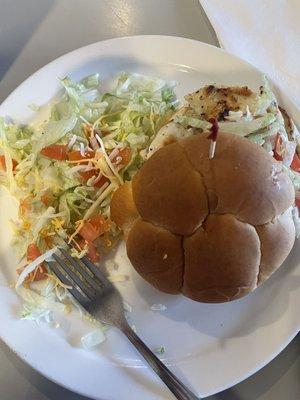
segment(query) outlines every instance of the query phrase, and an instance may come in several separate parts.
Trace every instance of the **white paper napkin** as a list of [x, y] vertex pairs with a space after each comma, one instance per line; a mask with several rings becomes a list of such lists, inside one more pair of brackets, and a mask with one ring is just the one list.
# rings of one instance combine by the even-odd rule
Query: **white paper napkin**
[[228, 51], [246, 60], [268, 75], [271, 79], [292, 102], [285, 105], [296, 121], [299, 123], [300, 109], [300, 0], [199, 0], [212, 24], [218, 37], [221, 46]]

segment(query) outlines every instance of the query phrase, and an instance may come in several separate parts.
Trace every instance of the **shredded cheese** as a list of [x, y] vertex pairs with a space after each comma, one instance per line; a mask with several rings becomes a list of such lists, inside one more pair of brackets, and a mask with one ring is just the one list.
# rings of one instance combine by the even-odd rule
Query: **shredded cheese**
[[98, 183], [101, 179], [103, 175], [101, 172], [100, 172], [94, 181], [94, 184]]
[[83, 158], [85, 155], [85, 150], [84, 145], [81, 141], [80, 146], [80, 153]]
[[69, 244], [74, 240], [74, 241], [78, 246], [80, 248], [78, 244], [76, 243], [74, 239], [76, 235], [79, 233], [83, 226], [85, 221], [83, 220], [81, 220], [76, 222], [77, 227], [73, 234], [70, 236], [68, 242]]
[[111, 161], [117, 156], [119, 152], [119, 148], [115, 148], [110, 154], [109, 157]]
[[54, 281], [55, 287], [55, 288], [59, 286], [65, 289], [72, 289], [72, 286], [67, 285], [61, 282], [56, 276], [51, 274], [45, 273], [46, 276], [50, 279]]
[[97, 151], [95, 150], [99, 149], [99, 145], [95, 137], [93, 136], [94, 137], [90, 137], [90, 143], [93, 149], [93, 150]]
[[124, 274], [112, 274], [108, 276], [108, 280], [112, 283], [124, 282], [129, 280], [129, 276]]
[[122, 178], [121, 177], [115, 169], [106, 151], [104, 144], [102, 140], [98, 134], [95, 135], [95, 136], [100, 145], [102, 151], [104, 155], [105, 159], [111, 170], [116, 177], [122, 186], [123, 182], [124, 183]]
[[46, 252], [40, 256], [36, 258], [33, 262], [29, 263], [20, 274], [16, 284], [15, 287], [17, 289], [22, 285], [28, 275], [32, 272], [43, 262], [51, 256], [57, 251], [57, 247], [54, 247], [54, 248]]
[[[102, 201], [112, 193], [116, 188], [116, 187], [112, 182], [109, 186], [107, 182], [100, 188], [99, 192], [97, 194], [98, 195], [98, 197], [97, 199], [86, 212], [83, 218], [84, 221], [88, 220], [94, 213], [97, 208], [101, 205]], [[103, 190], [104, 188], [104, 190], [100, 195], [100, 190], [102, 189]]]
[[67, 151], [70, 151], [76, 142], [77, 140], [77, 135], [74, 134], [71, 138], [67, 146]]

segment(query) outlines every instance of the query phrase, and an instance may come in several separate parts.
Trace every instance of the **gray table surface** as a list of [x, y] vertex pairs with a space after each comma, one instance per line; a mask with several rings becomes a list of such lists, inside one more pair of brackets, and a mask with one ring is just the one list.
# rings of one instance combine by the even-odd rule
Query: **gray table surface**
[[[215, 34], [197, 0], [0, 0], [0, 103], [21, 82], [39, 68], [59, 56], [76, 48], [98, 41], [114, 37], [143, 34], [161, 34], [181, 36], [195, 39], [212, 44], [218, 45]], [[209, 398], [209, 400], [300, 400], [300, 335], [272, 362], [250, 378], [229, 390]], [[30, 368], [2, 343], [0, 343], [0, 400], [88, 400], [49, 381]]]

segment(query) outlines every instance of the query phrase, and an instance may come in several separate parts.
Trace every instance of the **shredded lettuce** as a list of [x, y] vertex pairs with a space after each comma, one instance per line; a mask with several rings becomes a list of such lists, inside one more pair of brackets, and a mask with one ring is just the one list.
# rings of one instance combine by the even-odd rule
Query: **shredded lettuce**
[[105, 336], [103, 330], [99, 329], [97, 329], [88, 333], [81, 338], [81, 343], [84, 349], [89, 350], [97, 346], [105, 341]]
[[156, 353], [160, 355], [163, 355], [165, 352], [166, 351], [165, 346], [160, 346], [155, 350], [155, 354]]
[[98, 87], [99, 83], [99, 74], [97, 73], [90, 75], [84, 78], [83, 77], [82, 84], [86, 87], [84, 88], [92, 89], [96, 89]]
[[43, 296], [39, 294], [33, 290], [24, 288], [25, 287], [19, 287], [17, 290], [18, 295], [23, 299], [24, 303], [27, 307], [27, 318], [29, 315], [29, 309], [33, 313], [33, 310], [43, 310], [56, 311], [62, 313], [66, 313], [66, 305], [63, 304], [55, 300], [50, 296]]
[[267, 126], [267, 127], [260, 130], [247, 136], [247, 140], [248, 139], [256, 143], [264, 143], [266, 138], [276, 135], [280, 127], [279, 123], [276, 121]]
[[105, 122], [99, 121], [99, 128], [104, 130], [108, 133], [103, 139], [104, 143], [111, 145], [112, 141], [122, 141], [128, 144], [132, 150], [136, 153], [146, 148], [155, 134], [166, 122], [170, 118], [178, 104], [173, 91], [174, 84], [171, 85], [160, 79], [152, 78], [137, 74], [122, 74], [118, 80], [116, 90], [106, 94], [103, 97], [108, 104], [107, 108], [108, 116]]
[[251, 121], [246, 121], [238, 122], [240, 121], [232, 122], [228, 121], [224, 122], [219, 122], [219, 126], [220, 132], [227, 133], [235, 134], [241, 136], [247, 136], [267, 127], [273, 123], [277, 118], [271, 113], [266, 113], [264, 116], [256, 118]]
[[260, 88], [260, 92], [255, 109], [255, 115], [262, 115], [269, 111], [276, 111], [278, 107], [277, 108], [277, 103], [276, 98], [272, 90], [269, 82], [266, 76], [264, 75], [262, 76], [263, 84]]
[[[82, 219], [98, 197], [97, 190], [93, 186], [94, 177], [85, 181], [82, 180], [80, 173], [85, 171], [99, 168], [104, 177], [108, 177], [113, 187], [106, 192], [106, 197], [97, 202], [92, 211], [107, 212], [108, 200], [111, 194], [124, 179], [131, 179], [139, 168], [144, 158], [139, 154], [146, 151], [152, 139], [161, 126], [171, 117], [178, 104], [174, 92], [174, 82], [170, 84], [161, 79], [137, 74], [124, 74], [118, 78], [115, 88], [111, 92], [101, 93], [101, 84], [98, 73], [87, 77], [80, 82], [75, 82], [67, 77], [60, 81], [64, 90], [59, 101], [52, 105], [48, 119], [41, 123], [24, 126], [5, 123], [4, 119], [0, 118], [0, 150], [5, 156], [7, 166], [6, 177], [1, 176], [1, 181], [21, 201], [30, 196], [32, 212], [28, 214], [26, 224], [31, 227], [28, 232], [21, 228], [21, 224], [16, 223], [17, 235], [28, 240], [36, 240], [39, 233], [44, 227], [49, 211], [40, 200], [45, 193], [50, 193], [53, 212], [48, 219], [62, 217], [64, 221], [64, 229], [71, 231], [76, 221]], [[100, 142], [95, 144], [104, 152], [105, 159], [99, 159], [96, 164], [92, 162], [87, 166], [69, 163], [68, 160], [56, 160], [42, 156], [41, 150], [52, 145], [67, 145], [69, 151], [86, 151], [92, 147], [87, 136], [94, 130]], [[108, 154], [127, 146], [131, 152], [131, 162], [120, 170], [116, 170]], [[18, 165], [13, 173], [13, 159]], [[101, 201], [106, 201], [105, 206], [101, 206]], [[39, 219], [34, 222], [34, 215]], [[21, 240], [16, 240], [17, 246]], [[115, 181], [114, 174], [119, 181]]]
[[[58, 247], [65, 246], [65, 241], [73, 240], [76, 256], [89, 255], [89, 246], [78, 234], [83, 224], [91, 218], [100, 214], [106, 221], [109, 230], [98, 239], [99, 251], [106, 251], [119, 238], [119, 231], [109, 219], [109, 207], [112, 194], [124, 181], [132, 179], [144, 160], [143, 156], [156, 133], [172, 116], [178, 104], [174, 92], [175, 82], [169, 83], [159, 78], [135, 74], [124, 73], [118, 77], [114, 88], [108, 92], [103, 92], [98, 74], [91, 75], [77, 82], [67, 77], [60, 80], [62, 91], [57, 101], [49, 103], [49, 114], [45, 117], [38, 105], [34, 107], [38, 114], [30, 125], [19, 125], [7, 122], [0, 116], [0, 153], [2, 165], [4, 160], [5, 168], [0, 169], [0, 182], [20, 201], [19, 218], [11, 222], [14, 232], [13, 243], [18, 259], [18, 266], [22, 271], [17, 279], [16, 290], [25, 303], [21, 318], [47, 323], [51, 321], [53, 309], [64, 312], [70, 301], [67, 290], [48, 270], [49, 279], [38, 282], [29, 282], [27, 278], [45, 260], [51, 261], [51, 257]], [[105, 340], [101, 327], [82, 338], [83, 347], [90, 348]], [[27, 261], [27, 251], [33, 243], [41, 254], [32, 262]], [[127, 280], [127, 276], [112, 270], [109, 277], [113, 282], [121, 282]], [[70, 153], [81, 155], [71, 160]]]
[[38, 135], [34, 135], [34, 142], [32, 151], [35, 153], [39, 152], [43, 148], [53, 144], [64, 138], [67, 133], [71, 132], [77, 122], [77, 118], [75, 114], [73, 114], [68, 117], [60, 119], [56, 121], [55, 120], [51, 120], [47, 123], [42, 132]]
[[23, 310], [21, 313], [21, 319], [33, 321], [37, 323], [39, 325], [43, 323], [50, 324], [53, 320], [53, 311], [47, 308], [45, 309], [35, 305], [28, 304], [25, 302], [23, 306]]
[[153, 311], [163, 311], [167, 310], [167, 307], [163, 304], [155, 304], [151, 305], [150, 309]]
[[207, 121], [191, 117], [183, 115], [176, 115], [174, 119], [174, 122], [179, 124], [185, 127], [190, 127], [203, 129], [201, 130], [206, 131], [210, 129], [212, 125]]

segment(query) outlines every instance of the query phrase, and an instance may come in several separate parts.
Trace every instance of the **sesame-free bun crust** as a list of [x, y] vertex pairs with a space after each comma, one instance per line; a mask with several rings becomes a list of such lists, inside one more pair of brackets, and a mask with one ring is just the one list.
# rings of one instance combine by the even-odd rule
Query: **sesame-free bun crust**
[[289, 178], [283, 171], [281, 165], [262, 148], [246, 139], [235, 135], [219, 133], [214, 159], [208, 159], [210, 141], [205, 134], [198, 134], [168, 145], [154, 153], [135, 176], [131, 184], [127, 183], [115, 192], [111, 204], [111, 218], [125, 231], [127, 239], [127, 254], [133, 266], [143, 278], [158, 289], [168, 293], [181, 293], [194, 300], [204, 302], [222, 302], [238, 299], [252, 291], [269, 277], [282, 263], [289, 253], [294, 243], [295, 231], [291, 210], [295, 195], [292, 183]]
[[202, 222], [208, 214], [208, 206], [205, 186], [197, 171], [191, 164], [187, 157], [183, 148], [176, 142], [160, 149], [146, 162], [142, 168], [143, 172], [136, 175], [132, 182], [133, 196], [134, 202], [142, 218], [155, 224], [165, 228], [176, 234], [183, 235], [191, 234]]
[[137, 218], [139, 215], [132, 197], [132, 187], [131, 182], [126, 182], [118, 188], [111, 200], [110, 206], [111, 210], [112, 218], [117, 225], [122, 228], [122, 229], [126, 237], [131, 228], [132, 224]]
[[182, 240], [180, 236], [172, 234], [170, 231], [139, 219], [137, 219], [133, 225], [127, 239], [127, 254], [132, 263], [140, 274], [156, 288], [165, 292], [175, 294], [180, 293], [183, 282], [183, 268], [184, 258], [182, 246]]

